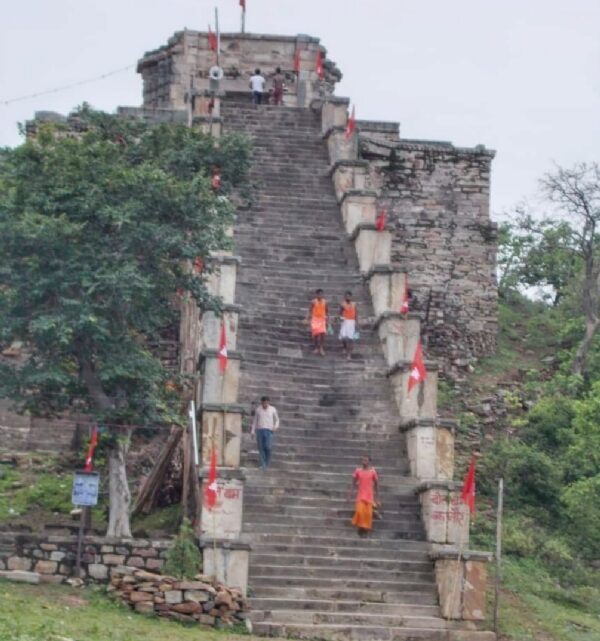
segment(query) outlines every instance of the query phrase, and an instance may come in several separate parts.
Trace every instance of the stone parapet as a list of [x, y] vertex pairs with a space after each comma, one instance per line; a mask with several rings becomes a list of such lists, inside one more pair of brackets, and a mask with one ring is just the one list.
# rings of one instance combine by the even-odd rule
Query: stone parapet
[[452, 480], [454, 471], [454, 447], [455, 421], [439, 419], [434, 420], [426, 419], [415, 419], [401, 423], [400, 430], [406, 433], [408, 456], [412, 475], [419, 479], [448, 481]]
[[469, 508], [461, 499], [462, 485], [451, 481], [425, 481], [414, 490], [419, 497], [427, 539], [433, 543], [457, 545], [462, 548], [468, 546], [470, 517]]
[[199, 395], [202, 404], [211, 403], [236, 403], [238, 399], [241, 354], [234, 352], [228, 353], [227, 367], [222, 371], [217, 351], [204, 349], [200, 357], [200, 373], [201, 377]]
[[248, 585], [248, 572], [250, 549], [249, 544], [242, 540], [225, 540], [221, 538], [202, 537], [201, 542], [203, 549], [203, 569], [205, 573], [215, 577], [219, 581], [237, 588], [246, 596]]
[[201, 458], [204, 465], [209, 465], [212, 449], [216, 450], [217, 464], [236, 468], [240, 466], [240, 455], [241, 449], [243, 408], [239, 406], [223, 404], [216, 405], [210, 404], [203, 404], [200, 409], [201, 441]]
[[340, 199], [341, 211], [347, 234], [353, 235], [359, 225], [374, 225], [376, 220], [377, 212], [377, 196], [376, 192], [364, 190], [351, 189], [344, 192]]
[[430, 558], [435, 562], [435, 571], [442, 616], [447, 619], [470, 621], [481, 621], [485, 619], [486, 604], [487, 566], [493, 559], [493, 555], [489, 553], [451, 548], [440, 548], [430, 552]]
[[381, 231], [375, 228], [375, 224], [367, 223], [360, 223], [355, 226], [353, 233], [349, 237], [354, 243], [361, 273], [364, 274], [368, 273], [375, 265], [389, 263], [391, 254], [391, 235], [390, 231], [386, 229]]
[[388, 370], [387, 375], [391, 383], [394, 397], [399, 410], [400, 418], [402, 422], [414, 419], [435, 419], [437, 412], [437, 385], [438, 379], [437, 364], [425, 362], [428, 376], [409, 391], [408, 388], [411, 365], [411, 361], [403, 361], [394, 364]]
[[324, 133], [323, 138], [326, 142], [329, 153], [330, 162], [334, 164], [340, 161], [349, 160], [356, 160], [358, 155], [358, 136], [353, 136], [348, 139], [345, 134], [345, 127], [331, 127]]

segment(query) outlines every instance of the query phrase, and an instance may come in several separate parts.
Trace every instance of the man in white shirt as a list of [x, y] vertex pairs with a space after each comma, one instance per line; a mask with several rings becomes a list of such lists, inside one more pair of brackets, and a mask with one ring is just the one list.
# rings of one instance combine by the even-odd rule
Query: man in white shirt
[[260, 69], [256, 68], [254, 74], [250, 79], [250, 87], [252, 91], [254, 104], [261, 104], [265, 87], [266, 82], [265, 78], [261, 74]]
[[256, 436], [257, 444], [260, 460], [260, 465], [261, 469], [267, 468], [270, 462], [272, 445], [273, 432], [279, 428], [279, 419], [276, 408], [270, 405], [268, 396], [261, 397], [261, 404], [256, 408], [252, 424], [251, 434]]

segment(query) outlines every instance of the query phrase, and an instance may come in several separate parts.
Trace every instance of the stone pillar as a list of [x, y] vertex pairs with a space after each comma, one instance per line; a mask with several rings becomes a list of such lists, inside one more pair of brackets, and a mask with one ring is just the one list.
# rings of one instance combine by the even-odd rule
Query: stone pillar
[[241, 358], [240, 354], [236, 352], [229, 352], [226, 370], [222, 373], [216, 350], [204, 349], [200, 361], [201, 372], [200, 397], [202, 405], [207, 404], [231, 404], [237, 402], [239, 385]]
[[321, 108], [321, 113], [322, 133], [325, 133], [333, 127], [340, 127], [345, 128], [347, 121], [347, 112], [349, 104], [349, 99], [341, 97], [329, 96], [324, 102]]
[[388, 377], [391, 383], [395, 400], [399, 409], [400, 417], [403, 423], [410, 420], [420, 418], [435, 420], [437, 412], [437, 383], [438, 377], [437, 364], [430, 362], [425, 362], [427, 373], [427, 378], [408, 391], [408, 381], [410, 372], [411, 362], [407, 361], [395, 363], [388, 371]]
[[[382, 264], [373, 266], [366, 275], [368, 282], [376, 318], [387, 312], [399, 312], [402, 306], [407, 279], [406, 274], [388, 264]], [[409, 313], [408, 317], [412, 317]]]
[[492, 561], [493, 555], [489, 553], [465, 550], [461, 552], [456, 548], [447, 548], [432, 552], [429, 557], [435, 562], [435, 572], [442, 616], [447, 619], [474, 621], [480, 621], [485, 620], [487, 576], [487, 564]]
[[216, 580], [228, 586], [240, 589], [243, 595], [247, 595], [249, 557], [250, 545], [241, 541], [232, 542], [228, 541], [214, 540], [207, 538], [202, 541], [203, 549], [203, 573], [210, 576], [215, 576]]
[[406, 433], [407, 446], [411, 475], [421, 480], [430, 480], [451, 481], [453, 477], [454, 465], [454, 440], [455, 422], [439, 418], [435, 420], [423, 419], [415, 419], [403, 423], [400, 429]]
[[342, 196], [340, 201], [343, 219], [347, 233], [352, 235], [358, 226], [362, 224], [374, 225], [377, 217], [377, 195], [375, 191], [357, 190], [352, 189], [345, 192]]
[[325, 133], [323, 137], [326, 142], [328, 148], [330, 161], [333, 164], [342, 160], [356, 160], [358, 155], [358, 136], [354, 135], [348, 140], [345, 135], [345, 127], [332, 127]]
[[220, 137], [222, 132], [222, 120], [220, 117], [212, 116], [195, 116], [193, 119], [193, 127], [201, 131], [206, 134], [209, 134], [216, 138]]
[[450, 544], [455, 545], [462, 549], [468, 546], [469, 540], [469, 533], [470, 515], [468, 507], [461, 499], [462, 484], [451, 481], [426, 481], [417, 487], [415, 491], [418, 495], [422, 511], [422, 516], [428, 541], [433, 543], [446, 545]]
[[382, 344], [387, 363], [390, 367], [399, 361], [405, 361], [412, 362], [417, 345], [420, 339], [420, 318], [418, 314], [401, 314], [397, 312], [384, 311], [377, 319], [375, 326]]
[[231, 305], [235, 303], [235, 291], [237, 275], [237, 271], [241, 261], [239, 257], [228, 255], [220, 255], [218, 256], [212, 256], [210, 260], [210, 270], [206, 277], [206, 285], [210, 294], [220, 297], [223, 303]]
[[343, 196], [349, 191], [353, 190], [360, 191], [366, 191], [368, 183], [368, 165], [367, 161], [359, 160], [340, 160], [333, 164], [329, 172], [332, 178], [338, 202], [342, 200]]
[[380, 231], [376, 229], [374, 224], [362, 223], [357, 225], [351, 237], [354, 243], [361, 273], [366, 274], [376, 265], [389, 263], [391, 259], [391, 233], [387, 230]]
[[202, 404], [201, 409], [201, 441], [202, 465], [209, 467], [212, 448], [215, 447], [218, 466], [236, 468], [240, 467], [240, 459], [242, 432], [242, 419], [244, 411], [240, 405], [217, 404]]

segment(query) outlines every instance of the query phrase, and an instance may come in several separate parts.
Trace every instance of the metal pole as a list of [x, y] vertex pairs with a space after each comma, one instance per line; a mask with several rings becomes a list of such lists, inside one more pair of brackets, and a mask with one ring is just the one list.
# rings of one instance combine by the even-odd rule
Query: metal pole
[[189, 81], [188, 100], [188, 105], [187, 103], [188, 111], [188, 127], [191, 128], [193, 123], [193, 75], [190, 75]]
[[496, 635], [499, 635], [500, 595], [500, 590], [502, 578], [502, 526], [504, 485], [502, 477], [500, 478], [498, 484], [497, 518], [496, 529], [496, 565], [495, 588], [494, 628]]
[[242, 9], [241, 24], [241, 32], [242, 34], [245, 33], [245, 17], [246, 13], [245, 8]]
[[215, 20], [217, 40], [217, 50], [216, 54], [217, 66], [220, 66], [220, 32], [218, 16], [218, 10], [215, 6]]
[[192, 425], [192, 431], [194, 454], [194, 463], [197, 468], [199, 465], [198, 444], [197, 429], [196, 420], [195, 405], [194, 400], [191, 400], [190, 403], [189, 415], [191, 419]]
[[76, 566], [75, 571], [76, 578], [81, 578], [81, 566], [82, 548], [84, 532], [85, 518], [85, 512], [87, 508], [81, 506], [79, 530], [78, 534], [77, 547]]

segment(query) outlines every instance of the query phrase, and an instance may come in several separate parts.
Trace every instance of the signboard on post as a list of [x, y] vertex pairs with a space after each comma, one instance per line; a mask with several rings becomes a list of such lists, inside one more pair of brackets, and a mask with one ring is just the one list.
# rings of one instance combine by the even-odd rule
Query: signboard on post
[[98, 502], [99, 486], [99, 474], [95, 472], [76, 471], [74, 475], [72, 493], [72, 503], [77, 506], [86, 507], [96, 506]]

